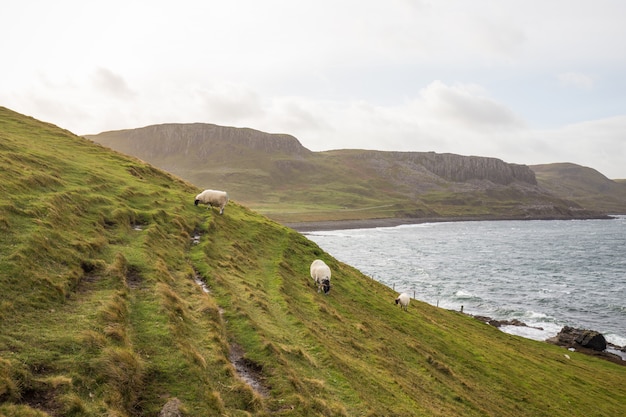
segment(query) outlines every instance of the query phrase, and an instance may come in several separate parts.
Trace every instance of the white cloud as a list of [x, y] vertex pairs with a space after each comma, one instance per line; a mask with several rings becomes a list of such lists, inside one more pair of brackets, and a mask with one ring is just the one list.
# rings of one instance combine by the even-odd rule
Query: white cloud
[[228, 83], [213, 85], [198, 89], [195, 94], [199, 99], [201, 108], [205, 113], [204, 118], [209, 119], [219, 120], [223, 123], [238, 123], [242, 120], [249, 120], [261, 115], [263, 111], [260, 98], [254, 91], [242, 86]]
[[128, 86], [124, 78], [108, 69], [104, 68], [98, 68], [92, 76], [94, 87], [98, 90], [97, 93], [102, 93], [106, 95], [110, 95], [122, 99], [131, 99], [135, 94]]
[[567, 72], [565, 73], [558, 74], [557, 78], [560, 84], [566, 87], [571, 87], [583, 90], [592, 90], [594, 86], [594, 82], [593, 78], [584, 74], [576, 72]]
[[417, 105], [424, 108], [429, 113], [424, 115], [444, 123], [451, 123], [456, 125], [460, 128], [466, 128], [474, 130], [486, 130], [517, 127], [524, 125], [521, 121], [510, 109], [487, 96], [482, 87], [475, 85], [462, 85], [448, 86], [439, 81], [435, 81], [423, 89], [419, 99], [422, 103]]

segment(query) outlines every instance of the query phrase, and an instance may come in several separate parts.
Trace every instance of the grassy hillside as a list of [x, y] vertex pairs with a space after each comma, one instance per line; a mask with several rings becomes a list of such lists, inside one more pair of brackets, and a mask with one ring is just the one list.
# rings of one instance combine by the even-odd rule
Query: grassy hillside
[[576, 202], [582, 206], [594, 210], [616, 214], [626, 213], [626, 180], [611, 180], [594, 169], [570, 163], [555, 163], [553, 164], [535, 165], [531, 166], [540, 185], [558, 195]]
[[[222, 214], [192, 205], [197, 188], [140, 161], [118, 154], [50, 125], [0, 107], [0, 294], [0, 416], [157, 416], [165, 404], [186, 416], [392, 416], [613, 416], [622, 414], [626, 396], [626, 367], [543, 343], [509, 335], [463, 314], [444, 310], [413, 300], [406, 313], [392, 303], [397, 294], [323, 252], [314, 242], [232, 201]], [[332, 289], [328, 296], [317, 294], [307, 270], [314, 258], [322, 258], [333, 268]]]
[[252, 130], [197, 123], [155, 125], [142, 128], [109, 132], [86, 136], [96, 142], [149, 162], [202, 188], [224, 189], [237, 201], [281, 223], [333, 220], [408, 218], [584, 218], [597, 216], [575, 204], [536, 185], [534, 173], [527, 166], [508, 164], [494, 158], [474, 157], [428, 152], [389, 152], [358, 150], [344, 150], [312, 152], [305, 148], [293, 136], [272, 134]]

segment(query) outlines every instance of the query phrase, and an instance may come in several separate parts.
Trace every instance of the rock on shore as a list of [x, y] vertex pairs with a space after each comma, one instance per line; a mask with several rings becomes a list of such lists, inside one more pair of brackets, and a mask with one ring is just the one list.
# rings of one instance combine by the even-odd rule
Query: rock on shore
[[[620, 356], [606, 351], [608, 344], [606, 340], [602, 334], [596, 331], [583, 329], [578, 329], [568, 326], [564, 326], [560, 332], [555, 336], [546, 340], [549, 343], [564, 347], [570, 350], [602, 358], [618, 364], [626, 366], [626, 362]], [[619, 350], [624, 349], [614, 345], [615, 349]]]

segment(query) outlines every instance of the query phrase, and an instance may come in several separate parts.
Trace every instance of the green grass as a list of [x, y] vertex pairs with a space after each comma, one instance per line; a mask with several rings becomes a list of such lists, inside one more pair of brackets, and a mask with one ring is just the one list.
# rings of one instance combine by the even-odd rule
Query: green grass
[[[0, 416], [156, 416], [168, 399], [179, 398], [184, 416], [226, 415], [231, 416], [371, 416], [392, 415], [425, 416], [619, 416], [626, 401], [626, 367], [503, 333], [470, 317], [413, 300], [406, 313], [394, 306], [395, 292], [337, 260], [303, 236], [231, 200], [223, 215], [192, 204], [197, 188], [143, 162], [113, 152], [47, 124], [0, 108], [0, 184], [3, 194], [0, 213]], [[334, 271], [330, 295], [318, 294], [308, 273], [311, 260], [323, 258]], [[243, 360], [265, 390], [259, 393], [239, 378], [229, 356], [235, 347], [242, 351]], [[208, 292], [195, 282], [201, 279]]]
[[615, 180], [611, 181], [594, 169], [583, 167], [569, 163], [554, 163], [556, 164], [535, 165], [531, 167], [535, 172], [540, 185], [553, 193], [564, 196], [584, 207], [613, 214], [626, 213], [626, 188], [624, 180]]

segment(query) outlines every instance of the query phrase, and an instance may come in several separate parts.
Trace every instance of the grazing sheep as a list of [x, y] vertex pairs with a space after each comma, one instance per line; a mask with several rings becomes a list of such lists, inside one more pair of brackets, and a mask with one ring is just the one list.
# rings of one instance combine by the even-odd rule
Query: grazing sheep
[[406, 312], [410, 302], [410, 298], [408, 294], [404, 293], [401, 293], [395, 300], [395, 304], [400, 304], [401, 309], [404, 309]]
[[197, 195], [194, 203], [196, 206], [200, 203], [207, 204], [207, 210], [214, 206], [221, 208], [219, 214], [223, 214], [224, 209], [229, 200], [228, 194], [224, 191], [212, 190], [208, 189]]
[[310, 272], [311, 276], [314, 280], [318, 287], [318, 294], [322, 289], [326, 295], [330, 290], [330, 285], [331, 271], [327, 264], [321, 260], [317, 259], [312, 262], [310, 268]]

